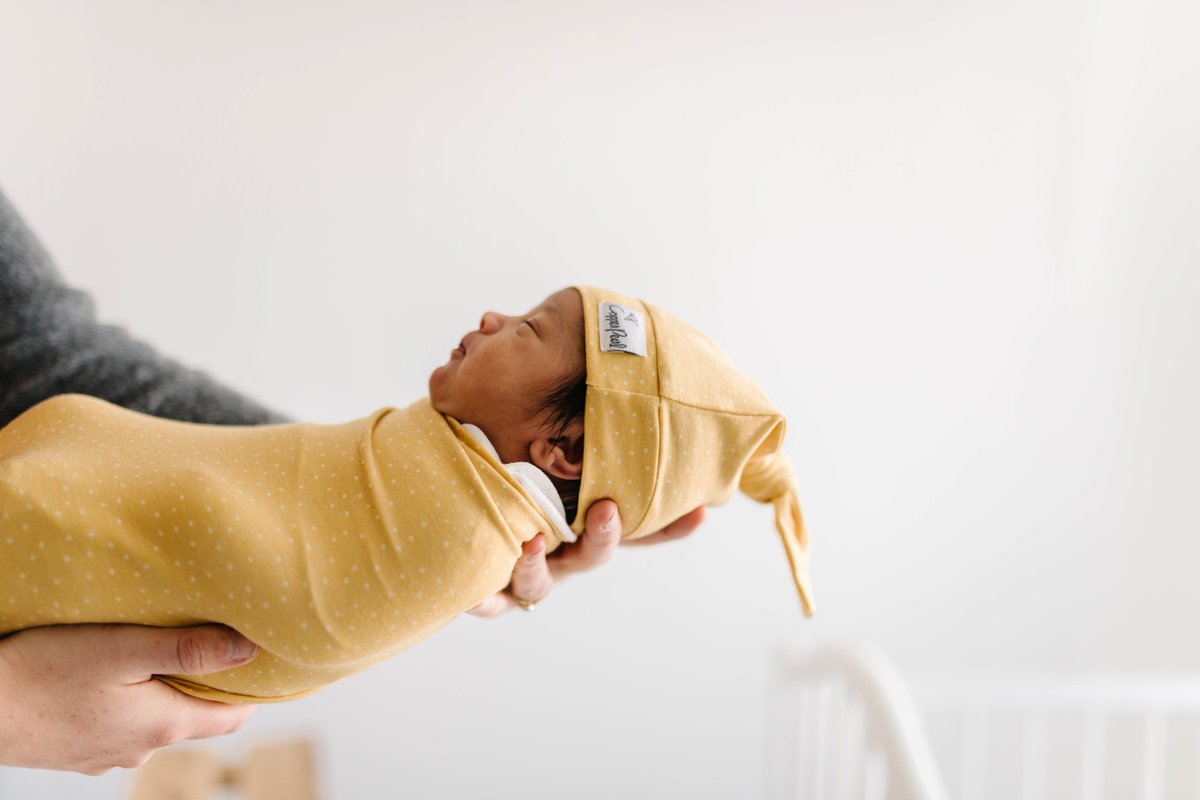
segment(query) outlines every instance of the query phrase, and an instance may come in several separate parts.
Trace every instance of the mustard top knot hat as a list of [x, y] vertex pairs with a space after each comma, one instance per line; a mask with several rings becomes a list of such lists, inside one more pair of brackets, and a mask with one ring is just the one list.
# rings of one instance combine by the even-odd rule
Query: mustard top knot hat
[[[725, 351], [704, 334], [658, 306], [607, 289], [575, 285], [583, 300], [587, 381], [584, 430], [584, 455], [578, 508], [585, 509], [598, 499], [611, 498], [619, 505], [626, 539], [636, 539], [654, 533], [699, 505], [723, 505], [737, 489], [758, 502], [773, 504], [776, 528], [782, 540], [806, 617], [815, 613], [809, 568], [809, 540], [800, 508], [795, 472], [782, 449], [787, 421], [754, 381], [736, 370]], [[584, 533], [586, 514], [579, 513], [571, 524], [572, 531]]]

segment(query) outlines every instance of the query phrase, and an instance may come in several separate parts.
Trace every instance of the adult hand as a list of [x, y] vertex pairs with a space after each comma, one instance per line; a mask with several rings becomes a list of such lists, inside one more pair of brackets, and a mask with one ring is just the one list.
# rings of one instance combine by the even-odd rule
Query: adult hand
[[601, 499], [591, 505], [587, 512], [585, 532], [576, 543], [560, 545], [549, 557], [545, 556], [544, 536], [541, 532], [524, 544], [509, 586], [468, 611], [475, 616], [495, 617], [517, 606], [513, 594], [533, 603], [544, 598], [553, 586], [573, 574], [593, 569], [610, 560], [617, 546], [640, 546], [657, 544], [682, 538], [693, 532], [705, 518], [705, 506], [700, 506], [658, 531], [632, 541], [622, 541], [622, 524], [616, 503], [610, 499]]
[[209, 674], [245, 664], [259, 652], [256, 645], [225, 626], [212, 623], [183, 629], [114, 624], [70, 624], [27, 629], [0, 640], [0, 765], [73, 771], [98, 777], [115, 766], [129, 768], [142, 766], [157, 749], [184, 739], [199, 739], [238, 731], [258, 706], [247, 704], [227, 704], [195, 698], [150, 677], [154, 674]]

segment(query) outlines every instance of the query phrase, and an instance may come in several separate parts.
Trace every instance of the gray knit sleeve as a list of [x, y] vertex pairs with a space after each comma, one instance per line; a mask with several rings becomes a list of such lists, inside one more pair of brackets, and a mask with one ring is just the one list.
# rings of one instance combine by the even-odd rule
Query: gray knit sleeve
[[0, 427], [45, 398], [66, 392], [92, 395], [128, 408], [166, 418], [203, 423], [252, 425], [291, 422], [287, 416], [265, 407], [214, 380], [205, 373], [166, 358], [119, 327], [98, 322], [93, 301], [87, 293], [66, 285], [49, 255], [0, 190]]

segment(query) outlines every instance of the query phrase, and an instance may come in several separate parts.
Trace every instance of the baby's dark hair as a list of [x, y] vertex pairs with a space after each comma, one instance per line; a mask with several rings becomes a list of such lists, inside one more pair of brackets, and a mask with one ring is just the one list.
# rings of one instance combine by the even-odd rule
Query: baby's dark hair
[[[546, 413], [547, 417], [541, 426], [550, 428], [554, 437], [561, 437], [569, 426], [577, 419], [582, 420], [585, 410], [587, 379], [586, 366], [581, 333], [579, 359], [580, 369], [550, 389], [543, 404], [538, 409], [539, 414]], [[548, 476], [557, 489], [564, 506], [565, 516], [568, 523], [573, 522], [577, 512], [581, 481]], [[582, 454], [583, 442], [582, 435], [576, 449], [578, 454]]]

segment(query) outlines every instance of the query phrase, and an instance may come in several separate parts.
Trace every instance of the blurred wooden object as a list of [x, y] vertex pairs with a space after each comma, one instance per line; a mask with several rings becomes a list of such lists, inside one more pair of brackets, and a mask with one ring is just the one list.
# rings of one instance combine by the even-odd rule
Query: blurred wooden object
[[217, 755], [207, 750], [196, 748], [165, 748], [159, 750], [141, 767], [136, 770], [134, 787], [130, 796], [133, 800], [210, 800], [222, 786], [225, 769]]
[[144, 765], [137, 770], [130, 800], [214, 800], [220, 791], [228, 789], [242, 800], [316, 800], [313, 742], [306, 739], [258, 745], [250, 751], [241, 767], [227, 767], [213, 752], [200, 748], [166, 748], [159, 751]]

